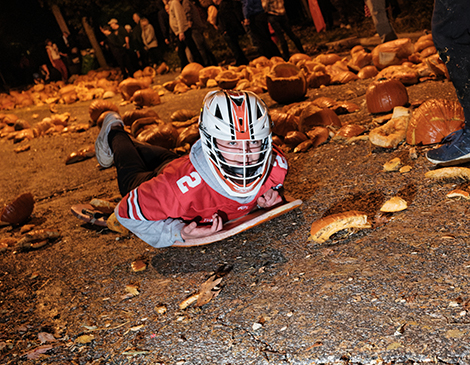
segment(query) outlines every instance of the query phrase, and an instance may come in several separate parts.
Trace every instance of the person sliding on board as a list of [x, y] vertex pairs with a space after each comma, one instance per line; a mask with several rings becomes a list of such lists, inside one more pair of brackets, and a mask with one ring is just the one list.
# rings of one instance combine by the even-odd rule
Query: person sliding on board
[[192, 147], [189, 155], [179, 157], [172, 152], [160, 147], [141, 143], [134, 140], [124, 131], [120, 115], [114, 112], [106, 112], [103, 124], [95, 145], [97, 161], [104, 167], [110, 167], [114, 162], [117, 172], [119, 188], [123, 198], [115, 210], [116, 217], [121, 224], [150, 245], [156, 247], [166, 247], [175, 244], [184, 245], [185, 241], [209, 236], [221, 230], [225, 222], [245, 215], [257, 207], [269, 208], [283, 201], [280, 191], [288, 170], [287, 160], [281, 151], [272, 144], [271, 122], [266, 105], [256, 94], [249, 92], [219, 91], [206, 94], [199, 118], [200, 138]]

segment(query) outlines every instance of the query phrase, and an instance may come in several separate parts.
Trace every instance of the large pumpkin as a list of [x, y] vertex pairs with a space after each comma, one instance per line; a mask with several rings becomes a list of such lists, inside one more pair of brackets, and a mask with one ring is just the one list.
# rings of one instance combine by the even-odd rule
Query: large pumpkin
[[266, 84], [270, 97], [278, 103], [287, 104], [303, 99], [307, 91], [307, 84], [304, 72], [295, 65], [287, 63], [281, 63], [274, 66], [269, 74], [266, 75]]
[[463, 128], [465, 120], [463, 109], [458, 102], [442, 99], [432, 99], [426, 101], [417, 109], [413, 113], [408, 128], [406, 138], [406, 142], [411, 145], [421, 144], [426, 145], [441, 142], [444, 137], [455, 131]]
[[403, 106], [407, 104], [409, 99], [406, 87], [399, 80], [376, 80], [370, 84], [366, 92], [366, 100], [368, 111], [371, 113], [381, 113], [390, 112], [395, 106]]
[[33, 211], [34, 207], [34, 198], [31, 193], [25, 193], [16, 198], [13, 202], [4, 206], [1, 212], [0, 217], [0, 221], [7, 222], [13, 224], [20, 224], [26, 221], [30, 216]]

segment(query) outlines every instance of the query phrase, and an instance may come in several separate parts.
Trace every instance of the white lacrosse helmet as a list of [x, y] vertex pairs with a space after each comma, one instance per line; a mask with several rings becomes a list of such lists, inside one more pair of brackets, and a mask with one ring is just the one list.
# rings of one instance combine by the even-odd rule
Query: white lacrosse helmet
[[[256, 195], [264, 182], [272, 165], [272, 144], [271, 123], [265, 103], [255, 93], [223, 90], [207, 93], [199, 118], [199, 127], [203, 152], [212, 172], [223, 188], [230, 196], [243, 197]], [[237, 147], [231, 152], [217, 144], [216, 139], [228, 142]]]

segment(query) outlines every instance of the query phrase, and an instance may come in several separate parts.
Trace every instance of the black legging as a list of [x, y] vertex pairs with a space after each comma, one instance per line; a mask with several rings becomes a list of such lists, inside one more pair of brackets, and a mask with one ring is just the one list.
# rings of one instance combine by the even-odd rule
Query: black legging
[[179, 157], [178, 155], [162, 147], [140, 142], [132, 138], [125, 132], [121, 126], [112, 127], [108, 136], [108, 140], [114, 155], [114, 163], [117, 170], [118, 185], [121, 195], [124, 196], [129, 192], [144, 182], [149, 180], [158, 175], [165, 164]]
[[458, 99], [464, 110], [466, 121], [466, 129], [470, 129], [470, 26], [469, 22], [470, 12], [470, 8], [468, 0], [436, 0], [434, 10], [432, 21], [432, 30], [433, 40], [440, 57], [446, 65], [452, 82], [455, 88]]

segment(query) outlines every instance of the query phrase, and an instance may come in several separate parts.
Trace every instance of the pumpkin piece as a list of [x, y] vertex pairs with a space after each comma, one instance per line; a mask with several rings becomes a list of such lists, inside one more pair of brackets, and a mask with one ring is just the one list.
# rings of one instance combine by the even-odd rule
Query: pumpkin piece
[[241, 77], [242, 76], [238, 73], [233, 71], [227, 70], [228, 71], [223, 71], [218, 74], [215, 78], [215, 80], [220, 88], [225, 89], [231, 89], [235, 88]]
[[399, 197], [395, 196], [390, 199], [383, 204], [383, 205], [380, 209], [381, 212], [389, 212], [391, 213], [405, 210], [408, 206], [407, 202], [403, 199]]
[[288, 63], [281, 63], [274, 66], [269, 74], [266, 75], [266, 85], [271, 98], [278, 103], [287, 104], [298, 101], [305, 97], [307, 90], [307, 84], [304, 72], [296, 66]]
[[179, 80], [179, 81], [176, 82], [173, 89], [173, 93], [178, 94], [184, 93], [191, 89], [183, 82]]
[[463, 128], [465, 123], [464, 113], [460, 103], [444, 99], [432, 99], [426, 101], [414, 111], [407, 131], [406, 140], [409, 145], [423, 144], [424, 145], [432, 144], [441, 142], [443, 138], [451, 133]]
[[299, 130], [305, 133], [312, 129], [313, 127], [318, 126], [328, 126], [341, 127], [341, 122], [336, 113], [330, 109], [326, 108], [320, 108], [313, 104], [309, 104], [306, 108], [302, 110], [299, 121]]
[[204, 67], [200, 64], [195, 62], [191, 62], [183, 68], [180, 75], [180, 79], [188, 86], [190, 86], [196, 84], [199, 80], [199, 73]]
[[152, 109], [148, 108], [144, 108], [146, 109], [138, 109], [126, 111], [122, 117], [122, 120], [125, 126], [132, 126], [133, 122], [137, 120], [143, 118], [151, 117], [156, 119], [160, 119], [156, 111]]
[[168, 66], [165, 62], [163, 62], [157, 67], [156, 72], [159, 75], [166, 74], [170, 70]]
[[288, 62], [292, 64], [297, 65], [298, 62], [302, 60], [309, 61], [311, 61], [311, 57], [303, 53], [296, 53], [296, 54], [291, 55]]
[[92, 145], [73, 152], [71, 153], [66, 160], [65, 164], [68, 165], [72, 164], [86, 160], [95, 156], [95, 147], [96, 146]]
[[314, 128], [310, 130], [306, 133], [308, 138], [312, 140], [314, 142], [313, 143], [312, 147], [315, 148], [324, 143], [328, 141], [329, 137], [329, 131], [327, 128], [323, 127], [314, 127]]
[[282, 108], [282, 112], [284, 112], [288, 114], [291, 114], [296, 116], [300, 116], [301, 112], [309, 105], [312, 104], [312, 101], [305, 101], [303, 102], [295, 103], [287, 105], [286, 105]]
[[468, 200], [470, 200], [470, 196], [469, 192], [461, 190], [462, 189], [456, 189], [451, 191], [446, 195], [448, 199], [449, 198], [462, 198]]
[[406, 165], [402, 167], [399, 170], [399, 172], [403, 174], [403, 173], [407, 173], [411, 171], [412, 170], [412, 166], [408, 165]]
[[397, 171], [402, 167], [402, 163], [401, 159], [397, 157], [387, 162], [383, 165], [383, 171], [388, 172], [392, 172]]
[[249, 66], [255, 67], [256, 68], [271, 67], [272, 65], [271, 61], [266, 57], [265, 56], [261, 56], [249, 62]]
[[222, 72], [222, 68], [218, 66], [209, 66], [204, 68], [199, 71], [199, 81], [205, 86], [207, 86], [207, 83], [209, 79], [215, 79], [216, 76], [221, 72]]
[[129, 230], [120, 224], [115, 215], [115, 213], [112, 213], [108, 218], [106, 221], [107, 228], [114, 232], [118, 233], [123, 236], [127, 236], [130, 234]]
[[288, 132], [298, 130], [298, 118], [294, 115], [280, 112], [276, 111], [272, 111], [270, 114], [273, 124], [272, 133], [284, 137]]
[[131, 263], [131, 267], [134, 272], [138, 272], [146, 270], [147, 266], [147, 265], [144, 261], [139, 259], [139, 260], [134, 261]]
[[366, 66], [360, 70], [359, 71], [357, 75], [359, 79], [366, 79], [375, 77], [378, 73], [379, 72], [375, 66], [373, 65], [368, 65], [370, 66]]
[[193, 110], [187, 109], [181, 109], [176, 111], [171, 114], [170, 119], [175, 122], [181, 122], [186, 121], [193, 118], [198, 115], [198, 112]]
[[161, 102], [159, 94], [157, 92], [150, 88], [146, 88], [146, 89], [137, 90], [131, 98], [130, 101], [134, 103], [137, 107], [142, 107], [147, 106], [145, 107], [154, 106], [160, 104]]
[[149, 117], [144, 117], [137, 119], [132, 123], [131, 128], [131, 134], [133, 137], [137, 137], [142, 130], [153, 124], [158, 124], [165, 123], [157, 117], [151, 117], [153, 116]]
[[353, 54], [351, 60], [347, 63], [348, 67], [354, 71], [358, 72], [359, 71], [363, 68], [369, 65], [371, 65], [372, 61], [372, 55], [364, 50], [360, 50], [358, 51], [357, 51]]
[[178, 138], [178, 132], [170, 123], [166, 123], [162, 121], [158, 121], [158, 123], [153, 123], [148, 125], [141, 129], [136, 138], [139, 142], [145, 142], [150, 144], [159, 146], [167, 149], [171, 149], [176, 146], [176, 142]]
[[312, 146], [313, 148], [313, 141], [309, 139], [308, 139], [298, 144], [294, 149], [294, 153], [304, 152], [308, 151]]
[[399, 80], [376, 80], [370, 84], [366, 92], [366, 102], [369, 113], [383, 113], [391, 111], [395, 106], [405, 106], [408, 102], [408, 94], [405, 86]]
[[322, 85], [326, 86], [330, 85], [332, 77], [330, 75], [323, 72], [314, 72], [307, 76], [307, 84], [309, 88], [318, 88], [322, 86]]
[[338, 103], [331, 108], [335, 113], [339, 115], [343, 114], [352, 113], [360, 109], [360, 107], [356, 104], [352, 102], [348, 101], [339, 101]]
[[145, 67], [142, 73], [143, 76], [154, 78], [156, 74], [156, 70], [152, 67], [149, 66]]
[[384, 79], [397, 80], [401, 82], [405, 85], [410, 85], [418, 83], [419, 79], [418, 73], [416, 69], [406, 65], [393, 65], [384, 69], [375, 76], [376, 80]]
[[432, 39], [432, 35], [431, 34], [431, 38], [421, 39], [423, 40], [418, 39], [418, 41], [414, 44], [414, 48], [415, 52], [419, 52], [418, 53], [429, 47], [434, 46], [434, 43]]
[[291, 148], [295, 148], [297, 146], [301, 143], [307, 140], [308, 138], [304, 133], [297, 131], [289, 131], [284, 138], [284, 144], [289, 147]]
[[313, 61], [320, 63], [324, 65], [332, 65], [341, 60], [341, 58], [339, 55], [335, 54], [331, 53], [333, 54], [321, 54], [316, 57]]
[[423, 59], [428, 57], [432, 55], [437, 53], [437, 51], [434, 45], [431, 46], [426, 48], [422, 51], [421, 50], [420, 57]]
[[346, 84], [352, 81], [354, 81], [358, 79], [357, 75], [350, 71], [341, 71], [343, 72], [338, 72], [333, 74], [331, 78], [331, 84]]
[[91, 102], [89, 107], [89, 111], [90, 119], [92, 123], [92, 125], [96, 125], [98, 119], [101, 114], [106, 111], [113, 111], [117, 113], [119, 113], [118, 107], [112, 102], [110, 101], [98, 99]]
[[127, 101], [130, 100], [134, 93], [138, 90], [142, 89], [143, 87], [140, 81], [137, 80], [133, 78], [128, 78], [124, 80], [119, 84], [118, 89], [121, 94], [123, 98], [123, 100]]
[[24, 193], [16, 198], [13, 202], [4, 206], [1, 212], [0, 217], [0, 221], [7, 222], [11, 224], [20, 224], [26, 221], [31, 215], [33, 211], [35, 202], [33, 197], [31, 193]]
[[345, 140], [360, 135], [365, 132], [365, 127], [359, 125], [353, 124], [349, 124], [341, 127], [337, 132], [334, 138], [334, 140]]
[[425, 64], [438, 76], [445, 76], [450, 81], [450, 77], [446, 66], [442, 60], [440, 58], [438, 54], [435, 54], [428, 57], [424, 60]]
[[388, 66], [393, 65], [398, 65], [407, 60], [409, 56], [414, 53], [414, 48], [410, 38], [400, 38], [398, 39], [381, 44], [375, 47], [372, 52], [372, 60], [374, 65], [380, 70], [381, 70]]
[[429, 171], [425, 173], [425, 177], [437, 180], [459, 180], [470, 181], [470, 168], [460, 167], [448, 167], [446, 168], [441, 168], [434, 170]]
[[317, 106], [321, 108], [330, 108], [334, 107], [337, 103], [334, 99], [327, 97], [318, 97], [320, 98], [316, 98], [312, 103]]
[[384, 148], [396, 148], [401, 142], [405, 140], [407, 130], [410, 118], [410, 113], [409, 109], [401, 107], [396, 107], [392, 116], [392, 119], [385, 124], [370, 131], [369, 135], [369, 139], [372, 144]]
[[185, 145], [186, 144], [193, 145], [200, 137], [199, 131], [199, 127], [197, 123], [194, 123], [184, 129], [180, 132], [176, 141], [176, 147], [180, 147]]
[[371, 224], [368, 222], [366, 214], [358, 211], [350, 211], [342, 213], [330, 215], [312, 223], [310, 234], [308, 240], [320, 244], [326, 242], [333, 234], [342, 230], [351, 228], [358, 229], [372, 228]]

